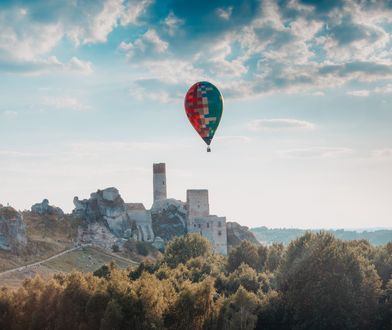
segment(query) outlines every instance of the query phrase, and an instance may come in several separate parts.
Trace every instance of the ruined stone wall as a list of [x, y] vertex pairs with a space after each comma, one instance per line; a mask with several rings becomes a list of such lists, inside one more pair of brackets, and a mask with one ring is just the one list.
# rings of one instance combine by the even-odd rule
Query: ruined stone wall
[[199, 217], [194, 219], [192, 227], [189, 228], [188, 232], [194, 232], [198, 233], [202, 236], [207, 238], [211, 243], [215, 251], [224, 255], [228, 254], [227, 253], [227, 236], [226, 221], [226, 217], [219, 217], [215, 215], [207, 215], [209, 216]]

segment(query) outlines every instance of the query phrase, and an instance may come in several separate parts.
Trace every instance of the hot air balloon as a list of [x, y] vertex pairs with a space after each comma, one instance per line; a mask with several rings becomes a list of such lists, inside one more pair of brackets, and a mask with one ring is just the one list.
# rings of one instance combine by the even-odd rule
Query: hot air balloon
[[201, 82], [198, 82], [191, 86], [186, 95], [184, 104], [186, 113], [191, 124], [207, 145], [207, 152], [211, 152], [210, 145], [221, 119], [223, 108], [223, 97], [217, 87], [210, 83], [205, 81]]

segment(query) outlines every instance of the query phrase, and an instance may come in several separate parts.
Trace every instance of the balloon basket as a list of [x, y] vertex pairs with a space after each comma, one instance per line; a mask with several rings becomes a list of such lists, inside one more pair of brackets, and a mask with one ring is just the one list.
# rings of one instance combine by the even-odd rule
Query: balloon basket
[[207, 152], [211, 152], [211, 149], [208, 145], [207, 150]]

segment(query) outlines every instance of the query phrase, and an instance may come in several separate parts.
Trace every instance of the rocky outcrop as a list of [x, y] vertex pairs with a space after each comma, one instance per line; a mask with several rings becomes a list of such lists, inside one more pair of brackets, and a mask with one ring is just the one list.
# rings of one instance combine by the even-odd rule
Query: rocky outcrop
[[32, 206], [31, 209], [32, 212], [41, 215], [55, 215], [61, 217], [65, 214], [64, 213], [61, 208], [55, 206], [51, 206], [49, 203], [48, 199], [44, 199], [41, 203], [37, 203]]
[[146, 241], [150, 242], [154, 240], [154, 233], [152, 227], [152, 223], [151, 212], [145, 209], [144, 205], [141, 203], [126, 203], [126, 209], [127, 215], [132, 224], [132, 230], [130, 231], [128, 230], [129, 234], [125, 233], [127, 238], [133, 237], [135, 239], [141, 241]]
[[259, 241], [256, 238], [254, 234], [250, 231], [248, 227], [244, 226], [242, 226], [239, 224], [235, 222], [227, 222], [226, 226], [227, 228], [227, 243], [230, 248], [232, 248], [239, 245], [243, 240], [247, 240], [257, 245], [260, 245]]
[[161, 200], [155, 201], [151, 209], [152, 224], [153, 230], [155, 235], [160, 237], [166, 242], [176, 236], [180, 236], [186, 234], [186, 216], [187, 218], [186, 204], [178, 200], [172, 199]]
[[4, 207], [0, 204], [0, 249], [11, 251], [16, 251], [20, 248], [26, 246], [27, 242], [26, 234], [25, 229], [25, 225], [23, 219], [22, 214], [17, 211], [13, 208], [8, 206]]
[[[128, 238], [132, 237], [138, 240], [148, 241], [152, 241], [154, 238], [151, 222], [151, 216], [141, 203], [132, 203], [126, 204], [116, 188], [110, 187], [91, 194], [89, 199], [80, 200], [75, 196], [74, 201], [75, 208], [73, 211], [73, 216], [82, 220], [85, 227], [98, 224], [106, 227], [116, 238]], [[93, 232], [98, 232], [94, 228]]]

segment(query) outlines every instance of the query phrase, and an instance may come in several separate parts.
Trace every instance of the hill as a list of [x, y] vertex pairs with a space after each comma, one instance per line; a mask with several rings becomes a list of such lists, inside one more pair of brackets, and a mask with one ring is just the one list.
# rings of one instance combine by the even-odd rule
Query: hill
[[[310, 230], [291, 228], [268, 228], [263, 226], [250, 229], [251, 232], [253, 232], [257, 239], [262, 243], [269, 245], [275, 243], [282, 243], [286, 245], [291, 241], [299, 237], [308, 231], [317, 232], [321, 230]], [[391, 241], [392, 241], [392, 230], [385, 230], [365, 231], [357, 232], [359, 231], [338, 229], [339, 230], [325, 230], [325, 231], [333, 234], [337, 238], [343, 240], [359, 240], [363, 239], [367, 240], [374, 245], [383, 245]]]
[[112, 260], [121, 269], [137, 265], [137, 263], [117, 255], [111, 254], [101, 249], [94, 247], [89, 246], [85, 247], [76, 247], [75, 250], [70, 251], [52, 259], [46, 261], [42, 261], [24, 266], [12, 271], [5, 271], [0, 273], [0, 280], [1, 286], [16, 287], [20, 286], [24, 280], [39, 275], [44, 278], [48, 278], [58, 272], [69, 273], [73, 271], [92, 272], [96, 270], [105, 264], [109, 264]]

